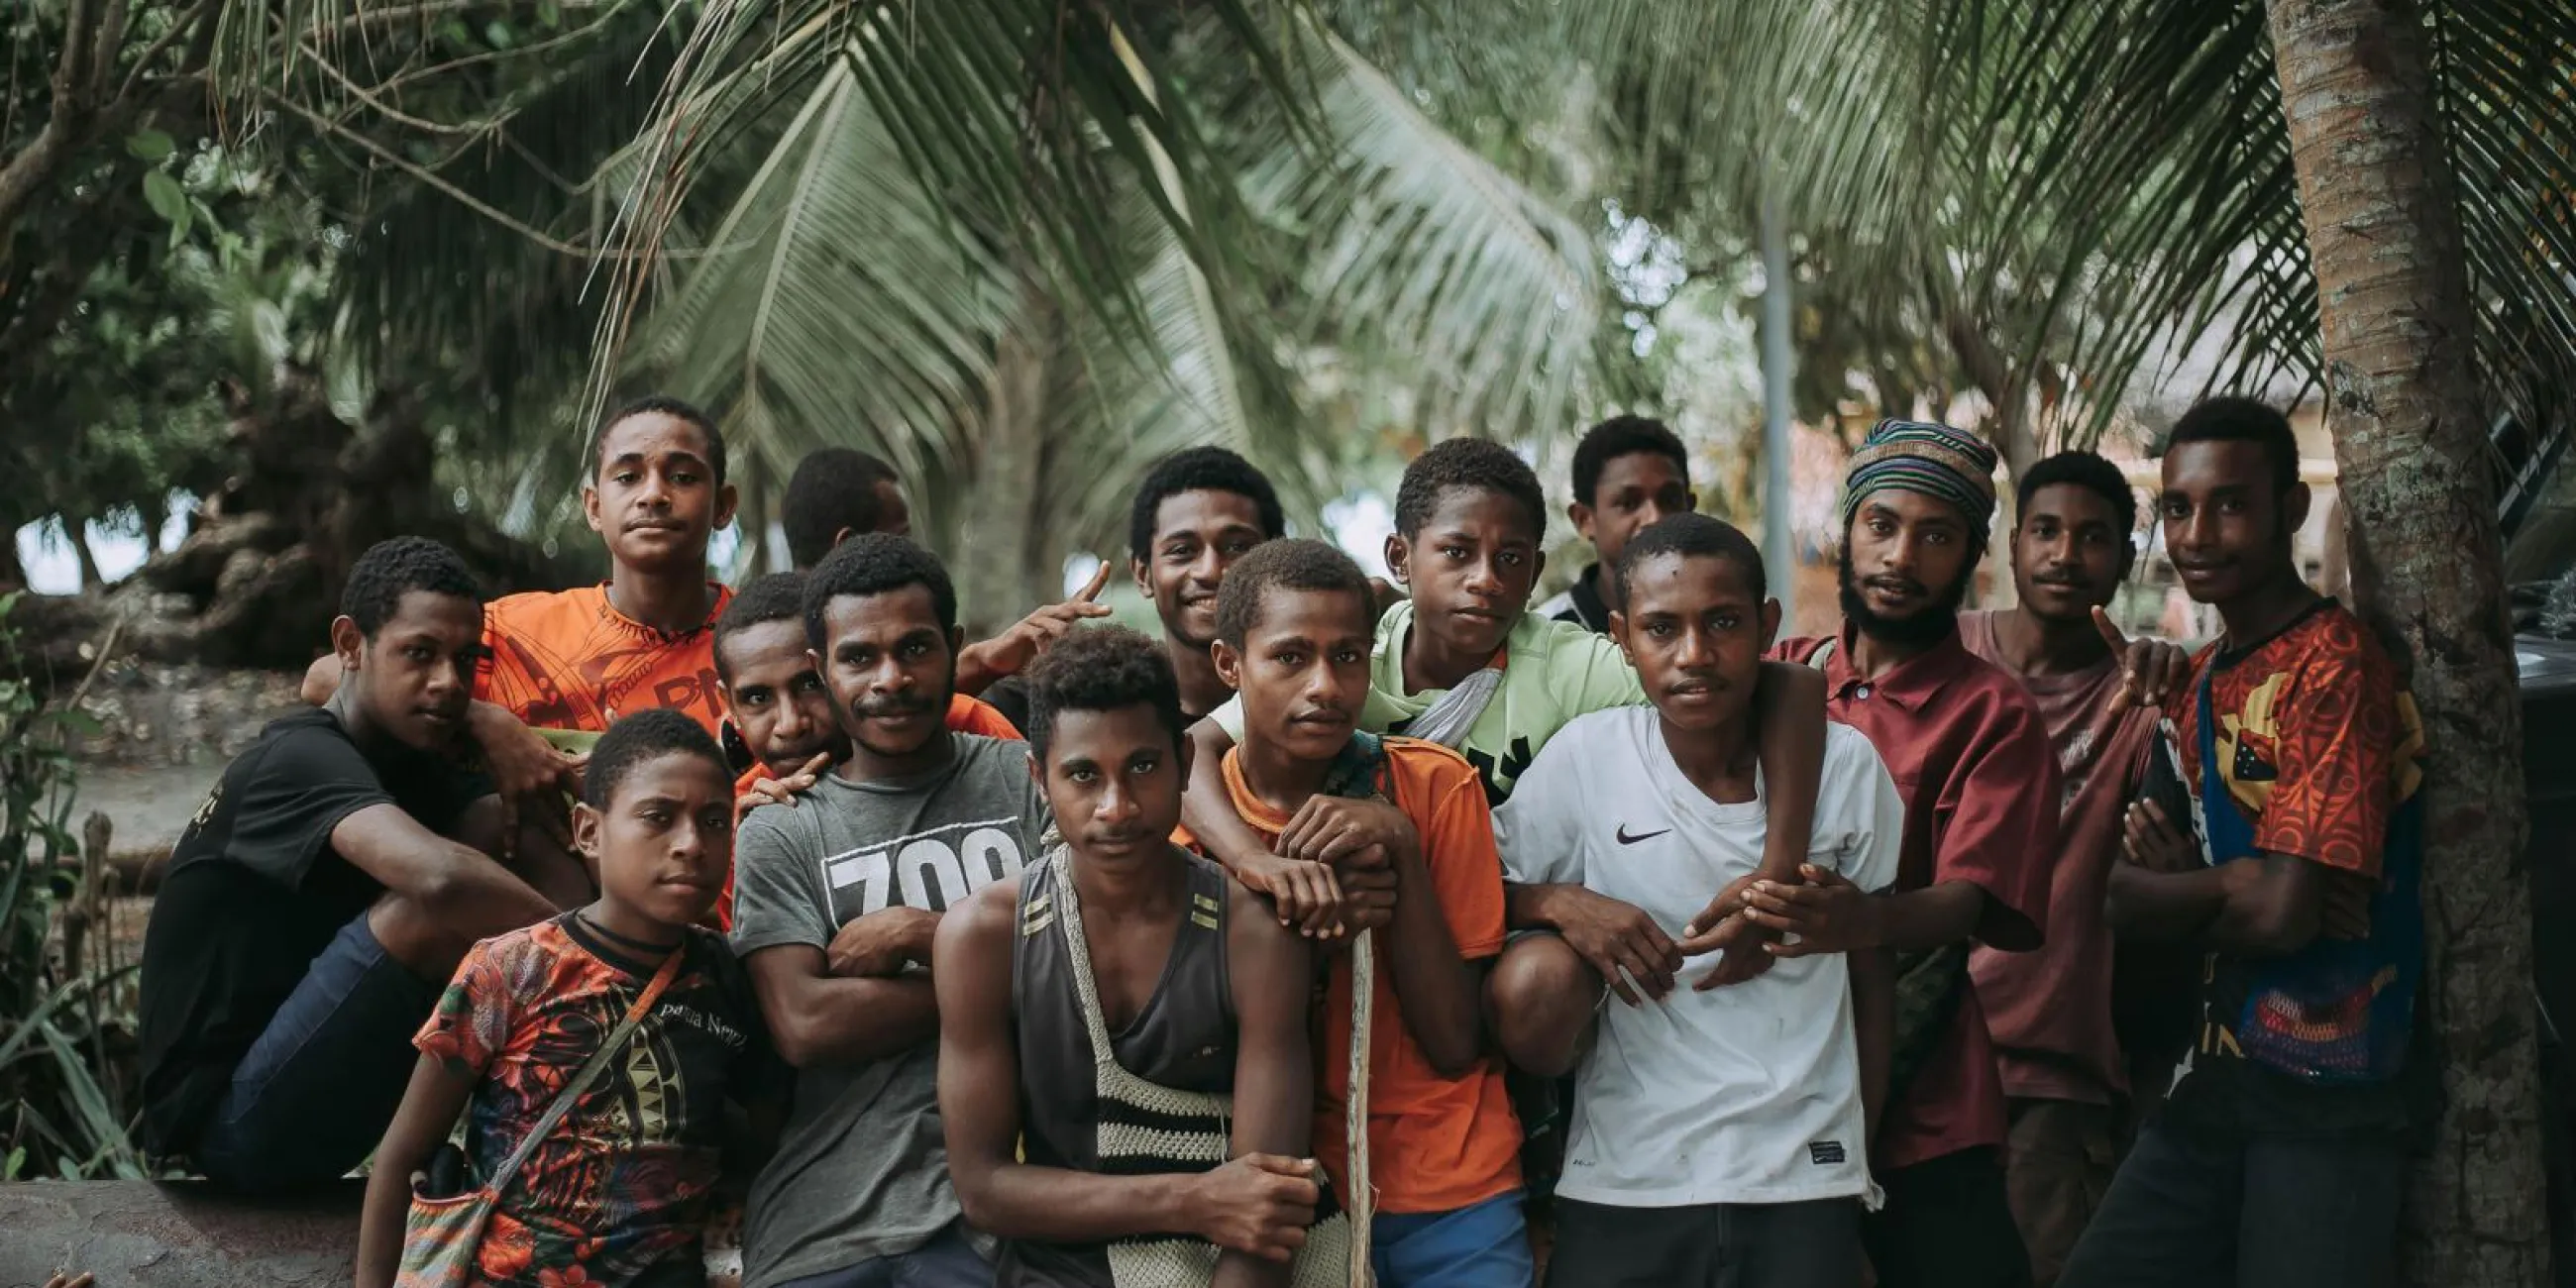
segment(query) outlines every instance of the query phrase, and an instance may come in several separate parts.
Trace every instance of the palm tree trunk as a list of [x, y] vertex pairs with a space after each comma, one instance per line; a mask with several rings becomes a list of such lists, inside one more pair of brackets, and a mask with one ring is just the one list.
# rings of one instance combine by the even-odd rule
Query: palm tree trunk
[[1052, 343], [1053, 305], [1042, 284], [1030, 275], [1023, 282], [1019, 309], [998, 340], [986, 403], [975, 429], [973, 486], [965, 495], [957, 529], [961, 616], [970, 639], [981, 639], [1016, 620], [1033, 606], [1026, 601], [1033, 530], [1040, 511], [1038, 492], [1044, 449], [1048, 355]]
[[2531, 912], [2523, 855], [2527, 826], [2516, 679], [2502, 583], [2499, 529], [2472, 372], [2473, 313], [2455, 197], [2435, 110], [2423, 28], [2411, 0], [2269, 0], [2270, 30], [2321, 306], [2328, 416], [2349, 523], [2350, 573], [2358, 611], [2411, 667], [2411, 683], [2428, 727], [2425, 906], [2429, 1040], [2439, 1064], [2445, 1104], [2432, 1151], [2413, 1178], [2400, 1254], [2408, 1283], [2533, 1288], [2545, 1281], [2547, 1249], [2531, 980]]

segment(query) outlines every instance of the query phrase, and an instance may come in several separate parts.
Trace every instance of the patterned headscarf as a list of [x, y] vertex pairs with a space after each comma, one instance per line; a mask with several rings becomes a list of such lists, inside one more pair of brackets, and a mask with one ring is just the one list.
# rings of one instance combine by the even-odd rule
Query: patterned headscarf
[[1998, 455], [1987, 443], [1966, 431], [1935, 423], [1889, 419], [1879, 422], [1852, 457], [1847, 468], [1841, 518], [1846, 531], [1863, 498], [1885, 488], [1913, 491], [1953, 504], [1962, 512], [1981, 545], [1987, 538], [1996, 503], [1993, 475]]

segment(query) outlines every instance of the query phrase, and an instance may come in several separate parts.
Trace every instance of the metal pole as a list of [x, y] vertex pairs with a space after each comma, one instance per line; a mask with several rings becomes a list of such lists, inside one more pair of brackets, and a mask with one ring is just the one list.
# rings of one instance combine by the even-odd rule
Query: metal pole
[[1762, 546], [1771, 593], [1781, 604], [1784, 634], [1793, 629], [1796, 558], [1791, 527], [1791, 459], [1792, 377], [1790, 269], [1786, 232], [1778, 201], [1767, 178], [1759, 213], [1759, 236], [1766, 284], [1762, 302], [1761, 366], [1764, 391], [1764, 470]]

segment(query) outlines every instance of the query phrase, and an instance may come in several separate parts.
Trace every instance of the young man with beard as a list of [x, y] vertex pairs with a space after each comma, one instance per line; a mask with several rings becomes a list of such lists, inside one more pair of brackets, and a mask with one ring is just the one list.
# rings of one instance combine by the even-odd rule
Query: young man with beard
[[2069, 1288], [2204, 1282], [2296, 1286], [2389, 1284], [2411, 1116], [2408, 1046], [2421, 958], [2419, 768], [2423, 731], [2393, 661], [2355, 616], [2303, 583], [2292, 544], [2310, 503], [2287, 418], [2252, 399], [2220, 398], [2197, 405], [2173, 429], [2163, 461], [2159, 514], [2178, 575], [2194, 600], [2216, 606], [2226, 631], [2194, 659], [2189, 681], [2165, 703], [2167, 737], [2145, 801], [2133, 808], [2110, 886], [2110, 921], [2122, 936], [2191, 943], [2208, 950], [2198, 1042], [2163, 1107], [2141, 1133], [2059, 1282]]
[[[1998, 1056], [2009, 1118], [2006, 1176], [2013, 1212], [2029, 1251], [2036, 1288], [2052, 1286], [2109, 1183], [2122, 1133], [2127, 1068], [2113, 1010], [2114, 945], [2102, 918], [2103, 901], [2127, 806], [2142, 782], [2159, 704], [2173, 683], [2165, 668], [2132, 675], [2128, 645], [2103, 615], [2133, 561], [2136, 503], [2118, 466], [2091, 452], [2069, 451], [2044, 459], [2023, 473], [2009, 546], [2018, 602], [2011, 608], [1960, 614], [1958, 634], [1969, 652], [2014, 676], [2032, 697], [2046, 725], [2060, 774], [2059, 847], [2049, 874], [2046, 941], [2036, 952], [2010, 953], [1982, 947], [1971, 953], [1970, 971]], [[2160, 645], [2163, 658], [2177, 670], [2181, 651]]]
[[1065, 826], [1061, 844], [1016, 878], [989, 886], [943, 923], [935, 946], [941, 1018], [940, 1101], [957, 1188], [971, 1220], [1005, 1238], [995, 1281], [1004, 1288], [1107, 1288], [1120, 1283], [1247, 1285], [1296, 1282], [1346, 1284], [1347, 1226], [1309, 1231], [1322, 1195], [1307, 1143], [1315, 1120], [1306, 1009], [1314, 971], [1306, 943], [1264, 914], [1250, 890], [1172, 844], [1188, 756], [1172, 664], [1146, 637], [1118, 628], [1076, 632], [1031, 668], [1033, 748], [1050, 804]]
[[[808, 454], [793, 472], [782, 505], [781, 521], [796, 570], [815, 569], [838, 543], [869, 532], [909, 537], [912, 516], [892, 467], [875, 457], [851, 448], [824, 448]], [[975, 696], [1021, 670], [1046, 647], [1082, 621], [1107, 616], [1110, 610], [1094, 601], [1109, 579], [1106, 565], [1083, 590], [1067, 601], [1039, 608], [1000, 635], [958, 651], [956, 693], [949, 716], [952, 730], [989, 736], [1004, 736], [1002, 729], [1018, 727]]]
[[1887, 1204], [1866, 1224], [1866, 1243], [1882, 1285], [2001, 1288], [2028, 1283], [2031, 1269], [2008, 1205], [2002, 1151], [2009, 1134], [1994, 1044], [1967, 969], [1970, 941], [2013, 953], [2039, 947], [2056, 839], [2059, 778], [2038, 707], [2013, 678], [1964, 649], [1955, 618], [1985, 547], [1994, 504], [1992, 448], [1948, 426], [1890, 420], [1874, 429], [1846, 471], [1840, 579], [1845, 622], [1838, 637], [1784, 640], [1774, 655], [1822, 669], [1832, 717], [1866, 734], [1907, 800], [1901, 863], [1892, 892], [1872, 896], [1838, 874], [1811, 866], [1804, 888], [1759, 881], [1747, 894], [1751, 918], [1796, 938], [1773, 952], [1895, 951], [1900, 982], [1889, 1105], [1871, 1153]]
[[1687, 452], [1680, 440], [1661, 420], [1621, 415], [1595, 425], [1581, 438], [1572, 461], [1573, 496], [1566, 515], [1581, 536], [1595, 546], [1597, 558], [1568, 590], [1535, 609], [1539, 614], [1599, 633], [1609, 632], [1609, 616], [1616, 601], [1616, 567], [1628, 540], [1664, 517], [1694, 511], [1697, 501], [1689, 481]]
[[[1434, 743], [1360, 733], [1355, 724], [1368, 695], [1373, 593], [1358, 565], [1329, 543], [1283, 539], [1256, 547], [1229, 572], [1218, 602], [1214, 659], [1224, 681], [1239, 692], [1245, 737], [1220, 766], [1230, 812], [1264, 838], [1315, 843], [1326, 863], [1373, 845], [1394, 879], [1390, 919], [1377, 933], [1365, 1124], [1376, 1213], [1369, 1255], [1381, 1288], [1528, 1288], [1533, 1274], [1517, 1154], [1523, 1138], [1504, 1085], [1503, 1068], [1483, 1042], [1484, 977], [1506, 939], [1504, 890], [1483, 783], [1465, 758]], [[1354, 978], [1350, 954], [1333, 953], [1318, 1006], [1320, 1080], [1314, 1146], [1341, 1193], [1355, 1193], [1347, 1147]]]
[[937, 1008], [926, 970], [941, 915], [983, 886], [1018, 873], [1050, 823], [1024, 744], [953, 733], [945, 726], [959, 641], [954, 588], [934, 557], [901, 537], [868, 533], [843, 542], [808, 576], [803, 601], [807, 634], [851, 750], [794, 808], [759, 808], [745, 818], [738, 841], [734, 944], [749, 970], [771, 1035], [798, 1077], [782, 1149], [753, 1184], [745, 1228], [747, 1286], [988, 1285], [990, 1241], [966, 1226], [948, 1176], [935, 1094]]
[[[1851, 1288], [1861, 1279], [1860, 1214], [1869, 1190], [1868, 1127], [1884, 1099], [1893, 1003], [1891, 972], [1882, 949], [1810, 956], [1792, 951], [1772, 972], [1730, 988], [1678, 990], [1658, 1009], [1608, 1008], [1581, 1071], [1549, 1283], [1598, 1288]], [[1707, 891], [1750, 876], [1766, 846], [1762, 779], [1756, 770], [1750, 711], [1757, 673], [1778, 621], [1757, 550], [1741, 532], [1714, 518], [1682, 514], [1648, 528], [1624, 547], [1611, 598], [1613, 631], [1655, 704], [1584, 715], [1551, 740], [1495, 822], [1507, 873], [1531, 887], [1576, 885], [1665, 921], [1692, 916]], [[1905, 809], [1885, 766], [1857, 730], [1831, 728], [1815, 832], [1802, 845], [1813, 863], [1866, 892], [1884, 888], [1896, 878]]]
[[331, 1181], [359, 1164], [382, 1136], [403, 1096], [411, 1035], [429, 1017], [447, 978], [474, 942], [546, 919], [589, 898], [589, 882], [569, 856], [536, 844], [523, 847], [517, 873], [498, 862], [497, 810], [450, 761], [462, 742], [483, 621], [481, 594], [463, 561], [438, 542], [407, 536], [374, 545], [354, 564], [332, 632], [337, 682], [325, 706], [278, 719], [229, 767], [175, 847], [146, 932], [141, 973], [142, 1140], [155, 1159], [192, 1163], [225, 1188], [262, 1194]]

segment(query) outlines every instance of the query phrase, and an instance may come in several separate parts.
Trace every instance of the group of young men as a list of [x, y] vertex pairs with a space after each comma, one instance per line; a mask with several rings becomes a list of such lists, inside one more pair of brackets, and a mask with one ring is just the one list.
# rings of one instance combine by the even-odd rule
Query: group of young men
[[2117, 468], [2087, 452], [2050, 457], [2018, 479], [2010, 609], [1963, 613], [1997, 513], [1992, 449], [1946, 425], [1888, 421], [1852, 457], [1842, 501], [1839, 633], [1786, 639], [1754, 545], [1695, 507], [1682, 443], [1652, 420], [1606, 421], [1579, 445], [1568, 517], [1600, 554], [1559, 604], [1532, 612], [1551, 508], [1524, 461], [1477, 439], [1439, 443], [1406, 468], [1386, 553], [1398, 603], [1331, 545], [1288, 538], [1271, 484], [1231, 452], [1198, 447], [1157, 464], [1135, 493], [1129, 568], [1164, 637], [1092, 626], [1091, 591], [969, 645], [941, 562], [912, 541], [898, 480], [856, 451], [817, 452], [790, 483], [784, 521], [798, 570], [729, 590], [706, 580], [706, 541], [733, 513], [719, 430], [685, 403], [649, 399], [610, 418], [584, 504], [615, 565], [601, 586], [483, 601], [453, 554], [406, 538], [362, 559], [299, 713], [235, 762], [174, 853], [143, 960], [146, 1135], [157, 1154], [258, 1193], [346, 1174], [385, 1131], [439, 988], [473, 944], [589, 897], [559, 824], [583, 758], [535, 730], [603, 731], [624, 711], [679, 709], [718, 734], [743, 779], [723, 921], [791, 1087], [781, 1141], [750, 1182], [746, 1285], [1344, 1284], [1360, 1258], [1381, 1285], [1963, 1285], [2383, 1282], [2409, 1111], [2402, 1084], [2417, 961], [2409, 800], [2421, 739], [2389, 659], [2351, 616], [2303, 584], [2290, 545], [2307, 505], [2286, 420], [2244, 399], [2203, 403], [2170, 434], [2157, 513], [2183, 586], [2227, 624], [2199, 655], [2121, 637], [2102, 612], [2133, 563], [2136, 505]]

